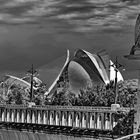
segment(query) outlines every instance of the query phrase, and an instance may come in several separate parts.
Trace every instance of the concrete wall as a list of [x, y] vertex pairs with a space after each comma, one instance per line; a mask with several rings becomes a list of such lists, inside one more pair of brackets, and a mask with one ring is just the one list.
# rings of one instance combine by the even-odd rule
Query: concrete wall
[[47, 134], [39, 133], [26, 132], [22, 132], [14, 130], [2, 130], [1, 128], [0, 133], [0, 140], [93, 140], [93, 138], [77, 137], [62, 135]]

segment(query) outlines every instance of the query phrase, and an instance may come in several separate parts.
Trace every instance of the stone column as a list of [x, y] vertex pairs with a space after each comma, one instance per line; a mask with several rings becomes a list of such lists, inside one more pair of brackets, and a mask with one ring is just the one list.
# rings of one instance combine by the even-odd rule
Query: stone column
[[33, 109], [32, 114], [32, 123], [35, 123], [35, 113]]
[[113, 123], [112, 116], [113, 114], [111, 112], [109, 118], [110, 116], [110, 130], [114, 129], [113, 128]]
[[77, 112], [75, 115], [75, 121], [76, 125], [74, 126], [79, 127], [79, 114]]
[[38, 118], [38, 124], [41, 124], [41, 112], [39, 110], [37, 114]]
[[2, 110], [2, 122], [6, 121], [5, 120], [5, 110]]
[[21, 122], [24, 123], [25, 121], [25, 117], [24, 110], [22, 110], [21, 113]]
[[65, 112], [63, 110], [61, 114], [62, 116], [62, 126], [65, 126]]
[[88, 113], [86, 113], [86, 128], [89, 128], [90, 126], [90, 114]]
[[72, 113], [70, 112], [68, 112], [68, 126], [72, 126]]
[[27, 111], [27, 123], [30, 123], [30, 119], [31, 121], [30, 116], [30, 111]]
[[17, 110], [17, 121], [19, 124], [20, 120], [20, 110]]
[[53, 125], [53, 118], [54, 116], [53, 111], [50, 111], [50, 125]]
[[11, 119], [13, 123], [15, 119], [15, 110], [12, 110]]
[[55, 119], [55, 124], [58, 125], [59, 125], [59, 114], [60, 113], [56, 112]]
[[72, 127], [75, 127], [75, 115], [73, 111], [72, 114]]
[[101, 129], [104, 130], [105, 128], [105, 115], [104, 111], [101, 115]]
[[10, 122], [10, 110], [7, 110], [7, 122]]

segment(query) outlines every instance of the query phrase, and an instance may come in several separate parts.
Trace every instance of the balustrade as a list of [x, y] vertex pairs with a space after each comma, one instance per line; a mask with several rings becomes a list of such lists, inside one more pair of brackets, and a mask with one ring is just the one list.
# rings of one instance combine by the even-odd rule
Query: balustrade
[[[77, 107], [73, 106], [34, 106], [30, 107], [26, 106], [10, 105], [0, 105], [0, 121], [3, 122], [7, 122], [24, 123], [43, 124], [49, 125], [70, 126], [78, 128], [95, 129], [108, 130], [112, 130], [113, 128], [117, 123], [114, 118], [113, 113], [114, 115], [115, 111], [108, 107], [85, 107], [81, 106]], [[122, 108], [118, 111], [123, 111], [127, 112], [130, 110], [127, 108]]]

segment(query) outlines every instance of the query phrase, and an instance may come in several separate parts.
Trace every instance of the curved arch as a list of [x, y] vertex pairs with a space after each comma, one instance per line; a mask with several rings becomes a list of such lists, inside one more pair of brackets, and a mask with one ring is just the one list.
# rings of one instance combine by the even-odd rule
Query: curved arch
[[[9, 83], [9, 81], [11, 86], [14, 84], [20, 85], [21, 86], [30, 88], [31, 84], [30, 86], [30, 83], [26, 82], [26, 81], [14, 76], [8, 75], [3, 76], [5, 77], [5, 79], [4, 83]], [[33, 87], [34, 91], [35, 90], [38, 88]]]
[[[39, 78], [35, 77], [33, 77], [33, 79], [37, 85], [38, 87], [42, 82]], [[26, 76], [21, 79], [29, 83], [30, 81], [30, 76]]]
[[55, 80], [49, 88], [47, 92], [46, 91], [44, 95], [48, 95], [54, 87], [62, 74], [62, 73], [69, 62], [69, 60], [70, 54], [68, 49], [67, 52], [67, 57], [65, 62], [60, 72]]
[[104, 83], [109, 83], [109, 79], [107, 75], [106, 71], [104, 67], [104, 65], [102, 61], [100, 59], [96, 54], [92, 54], [84, 50], [81, 50], [86, 53], [89, 58], [95, 66], [102, 79], [103, 79]]

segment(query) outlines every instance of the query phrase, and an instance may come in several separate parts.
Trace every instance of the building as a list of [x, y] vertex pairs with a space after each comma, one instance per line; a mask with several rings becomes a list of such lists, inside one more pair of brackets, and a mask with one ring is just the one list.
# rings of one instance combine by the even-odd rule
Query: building
[[[45, 94], [47, 95], [53, 93], [55, 88], [55, 87], [60, 88], [65, 87], [63, 88], [68, 88], [74, 92], [78, 92], [80, 89], [85, 88], [88, 86], [93, 86], [107, 84], [111, 81], [109, 80], [114, 80], [115, 78], [115, 72], [114, 67], [110, 67], [113, 63], [110, 59], [109, 55], [105, 52], [107, 51], [101, 51], [97, 53], [92, 54], [84, 50], [80, 49], [79, 48], [76, 52], [75, 50], [74, 56], [71, 60], [70, 58], [70, 54], [68, 49], [67, 54], [66, 60], [60, 72], [52, 84], [48, 89], [48, 90]], [[123, 80], [123, 78], [121, 74], [118, 69], [118, 81]]]

